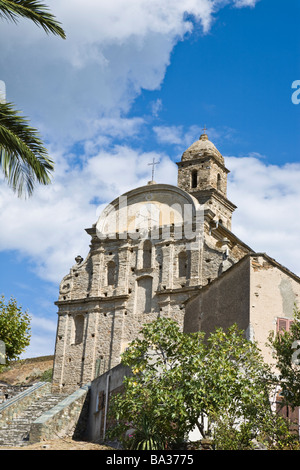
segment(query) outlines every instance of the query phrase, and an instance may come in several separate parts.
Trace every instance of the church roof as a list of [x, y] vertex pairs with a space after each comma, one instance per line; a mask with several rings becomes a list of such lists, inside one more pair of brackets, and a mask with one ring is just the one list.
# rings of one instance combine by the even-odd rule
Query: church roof
[[182, 155], [182, 161], [191, 160], [203, 156], [213, 156], [224, 166], [224, 158], [212, 142], [208, 138], [207, 134], [205, 133], [200, 136], [199, 140], [195, 141]]

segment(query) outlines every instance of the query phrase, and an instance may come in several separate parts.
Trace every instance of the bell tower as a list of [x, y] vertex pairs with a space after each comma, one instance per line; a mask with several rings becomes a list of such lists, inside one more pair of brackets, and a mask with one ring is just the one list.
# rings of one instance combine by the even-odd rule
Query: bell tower
[[214, 213], [217, 221], [230, 230], [231, 226], [232, 213], [237, 207], [227, 199], [227, 176], [229, 171], [225, 166], [224, 158], [214, 145], [208, 138], [207, 134], [203, 133], [198, 140], [191, 145], [183, 154], [180, 162], [177, 162], [178, 168], [178, 187], [184, 190], [197, 198], [200, 204], [203, 204]]

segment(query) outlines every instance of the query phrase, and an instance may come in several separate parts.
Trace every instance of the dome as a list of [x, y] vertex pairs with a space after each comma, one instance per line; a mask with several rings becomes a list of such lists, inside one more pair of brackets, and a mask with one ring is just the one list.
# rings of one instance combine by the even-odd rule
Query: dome
[[218, 161], [224, 165], [224, 159], [220, 152], [219, 152], [215, 146], [208, 138], [207, 134], [202, 134], [199, 139], [192, 144], [182, 155], [182, 161], [191, 160], [195, 158], [207, 156], [214, 156]]

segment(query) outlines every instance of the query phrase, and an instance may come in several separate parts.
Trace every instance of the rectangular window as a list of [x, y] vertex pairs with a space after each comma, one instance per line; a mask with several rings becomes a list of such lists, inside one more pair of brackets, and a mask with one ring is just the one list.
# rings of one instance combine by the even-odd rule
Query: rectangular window
[[290, 327], [293, 322], [293, 320], [285, 318], [277, 318], [277, 322], [276, 331], [277, 333], [281, 331], [285, 331], [289, 332], [290, 331]]

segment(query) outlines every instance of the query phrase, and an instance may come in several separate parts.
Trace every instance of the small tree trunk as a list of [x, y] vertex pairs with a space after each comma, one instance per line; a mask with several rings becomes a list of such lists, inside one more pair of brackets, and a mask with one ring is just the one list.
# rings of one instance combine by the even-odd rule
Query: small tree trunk
[[202, 436], [203, 440], [204, 439], [206, 438], [206, 434], [204, 429], [204, 425], [202, 424], [198, 421], [197, 420], [196, 425], [199, 431]]

